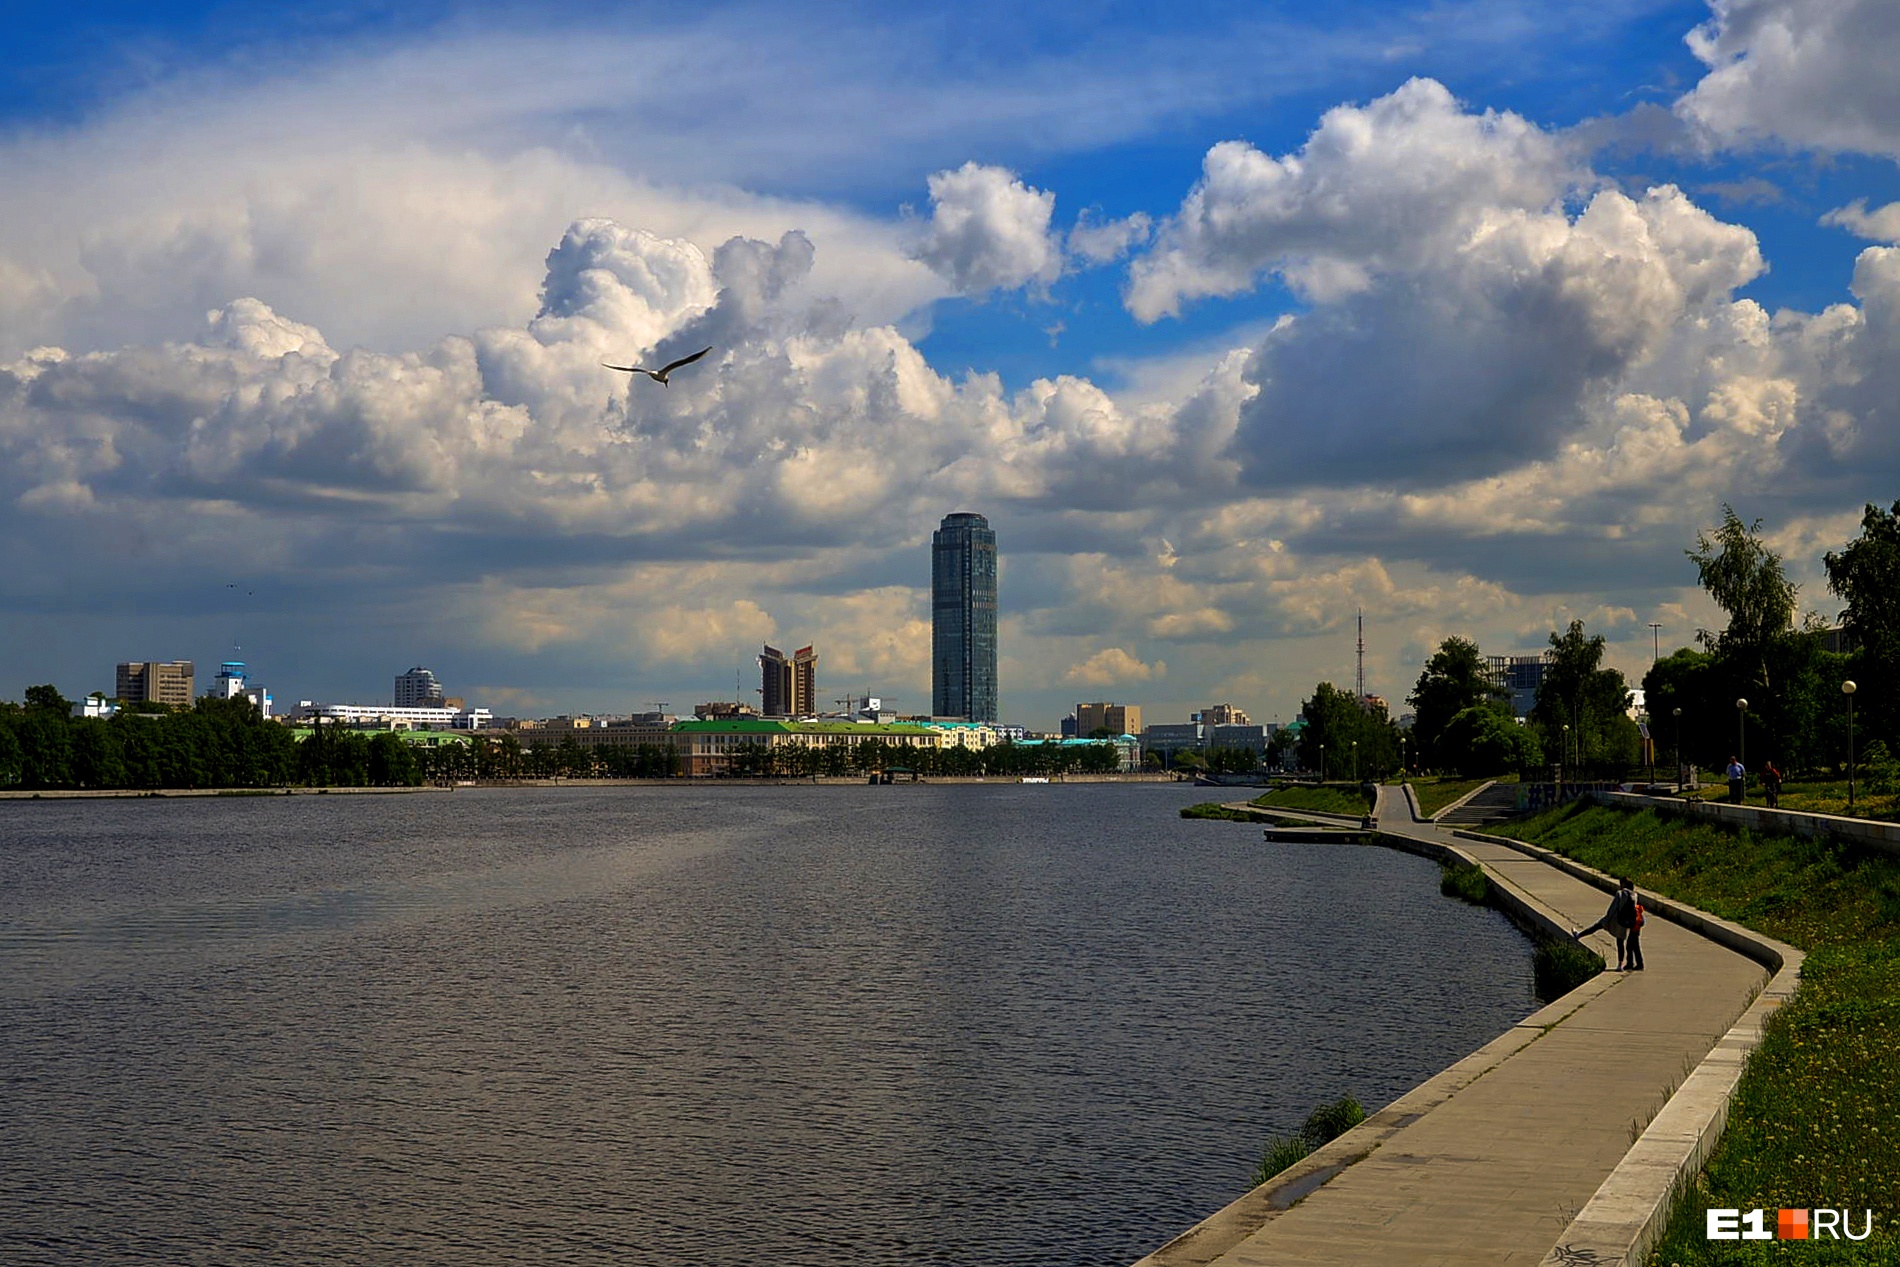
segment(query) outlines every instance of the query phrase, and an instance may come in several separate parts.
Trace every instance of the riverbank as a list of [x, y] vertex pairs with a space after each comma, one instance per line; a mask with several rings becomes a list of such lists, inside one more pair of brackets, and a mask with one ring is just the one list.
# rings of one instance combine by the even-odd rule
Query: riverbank
[[449, 787], [425, 785], [420, 787], [293, 787], [259, 788], [115, 789], [93, 790], [56, 789], [29, 791], [12, 790], [0, 791], [0, 800], [107, 800], [195, 798], [242, 798], [321, 795], [400, 795], [454, 791]]
[[[1143, 1260], [1143, 1267], [1197, 1267], [1259, 1263], [1622, 1262], [1653, 1244], [1678, 1176], [1692, 1171], [1719, 1128], [1730, 1089], [1765, 1020], [1790, 991], [1799, 953], [1678, 908], [1646, 928], [1647, 971], [1594, 978]], [[1519, 844], [1406, 821], [1394, 789], [1384, 789], [1382, 844], [1480, 864], [1507, 911], [1547, 937], [1596, 920], [1608, 898], [1608, 879]]]
[[1875, 1238], [1826, 1261], [1887, 1262], [1899, 1261], [1900, 1135], [1892, 1123], [1900, 1097], [1900, 860], [1836, 841], [1728, 830], [1717, 825], [1604, 806], [1571, 806], [1507, 826], [1500, 831], [1601, 869], [1629, 874], [1641, 889], [1666, 894], [1809, 951], [1797, 993], [1768, 1027], [1735, 1090], [1725, 1135], [1687, 1193], [1650, 1263], [1691, 1265], [1735, 1262], [1735, 1247], [1708, 1241], [1701, 1213], [1708, 1208], [1767, 1209], [1841, 1208], [1875, 1213]]

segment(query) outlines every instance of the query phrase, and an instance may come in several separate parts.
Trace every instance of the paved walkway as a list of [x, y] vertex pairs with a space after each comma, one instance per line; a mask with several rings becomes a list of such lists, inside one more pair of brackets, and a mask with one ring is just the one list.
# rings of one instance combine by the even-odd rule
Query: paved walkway
[[[1301, 1183], [1267, 1184], [1147, 1258], [1138, 1267], [1254, 1267], [1269, 1264], [1409, 1265], [1538, 1264], [1675, 1089], [1738, 1019], [1769, 976], [1765, 967], [1674, 924], [1651, 918], [1643, 930], [1645, 972], [1602, 975], [1373, 1117], [1372, 1149], [1338, 1159]], [[1585, 926], [1603, 915], [1610, 894], [1509, 848], [1460, 839], [1434, 824], [1415, 824], [1397, 789], [1381, 789], [1380, 829], [1422, 841], [1454, 844], [1565, 927]], [[1614, 964], [1613, 942], [1603, 933], [1589, 939]]]

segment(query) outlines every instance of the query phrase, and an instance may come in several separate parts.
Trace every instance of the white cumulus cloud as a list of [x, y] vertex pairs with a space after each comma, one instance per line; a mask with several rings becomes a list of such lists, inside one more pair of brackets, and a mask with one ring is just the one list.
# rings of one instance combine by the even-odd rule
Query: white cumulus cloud
[[1800, 148], [1900, 156], [1900, 80], [1892, 71], [1900, 59], [1900, 15], [1889, 0], [1711, 0], [1712, 16], [1689, 36], [1690, 49], [1710, 70], [1675, 107], [1678, 114], [1720, 145], [1743, 146], [1771, 143]]
[[932, 210], [912, 254], [968, 295], [1054, 281], [1062, 269], [1061, 244], [1050, 228], [1055, 202], [1055, 194], [1028, 186], [1008, 169], [968, 162], [958, 169], [937, 172], [927, 179]]
[[1588, 176], [1577, 170], [1554, 138], [1512, 112], [1464, 111], [1443, 84], [1416, 78], [1367, 106], [1340, 106], [1328, 111], [1301, 151], [1277, 159], [1242, 141], [1223, 142], [1208, 150], [1201, 180], [1159, 232], [1156, 247], [1130, 267], [1128, 309], [1143, 322], [1179, 313], [1182, 303], [1199, 297], [1235, 294], [1253, 288], [1264, 273], [1277, 275], [1303, 297], [1325, 301], [1364, 291], [1384, 272], [1411, 271], [1456, 254], [1492, 208], [1547, 213]]

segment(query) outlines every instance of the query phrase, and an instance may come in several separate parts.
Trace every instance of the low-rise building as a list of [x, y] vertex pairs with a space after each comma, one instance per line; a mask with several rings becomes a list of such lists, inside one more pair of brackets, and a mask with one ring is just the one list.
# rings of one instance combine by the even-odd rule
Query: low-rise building
[[244, 662], [228, 661], [222, 663], [212, 693], [218, 698], [226, 699], [243, 697], [248, 700], [258, 709], [261, 716], [266, 719], [272, 718], [273, 701], [268, 689], [260, 684], [252, 684], [248, 679], [247, 667]]
[[319, 722], [323, 724], [392, 729], [443, 729], [476, 730], [488, 727], [493, 720], [487, 708], [461, 709], [418, 707], [398, 707], [391, 705], [319, 704], [302, 700], [293, 717], [298, 722]]
[[1197, 750], [1202, 748], [1205, 734], [1204, 728], [1199, 721], [1184, 723], [1170, 723], [1150, 724], [1141, 732], [1141, 745], [1144, 752], [1160, 753], [1167, 760], [1175, 753], [1186, 750]]
[[1207, 747], [1211, 749], [1250, 749], [1258, 758], [1264, 757], [1267, 747], [1268, 733], [1265, 727], [1257, 725], [1221, 724], [1208, 727], [1206, 735]]
[[692, 778], [728, 773], [741, 749], [780, 749], [823, 750], [854, 745], [867, 740], [877, 740], [893, 747], [935, 751], [945, 746], [945, 732], [928, 726], [905, 724], [878, 725], [844, 722], [798, 722], [761, 718], [751, 719], [681, 721], [673, 726], [669, 732], [681, 758], [682, 773]]
[[549, 747], [570, 741], [584, 748], [615, 747], [669, 747], [674, 745], [671, 730], [673, 722], [670, 718], [643, 718], [561, 718], [517, 728], [517, 738], [526, 747]]
[[1076, 704], [1073, 737], [1087, 738], [1099, 730], [1108, 730], [1112, 735], [1138, 734], [1143, 730], [1140, 706], [1098, 702]]
[[948, 748], [985, 749], [1003, 741], [1004, 736], [997, 727], [986, 723], [934, 719], [919, 723], [941, 733], [944, 737], [939, 747]]

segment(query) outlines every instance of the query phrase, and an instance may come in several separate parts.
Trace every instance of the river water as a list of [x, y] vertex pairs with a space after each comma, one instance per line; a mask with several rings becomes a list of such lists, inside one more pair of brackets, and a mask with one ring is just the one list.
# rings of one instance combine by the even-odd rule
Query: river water
[[1500, 916], [1440, 897], [1433, 864], [1381, 848], [1264, 845], [1255, 826], [1178, 819], [1194, 790], [1164, 785], [564, 788], [391, 796], [0, 802], [0, 1261], [13, 1263], [588, 1264], [1098, 1264], [1130, 1261], [1240, 1194], [1267, 1137], [1292, 1130], [1316, 1103], [1347, 1093], [1376, 1108], [1491, 1038], [1532, 1009], [1528, 945]]

